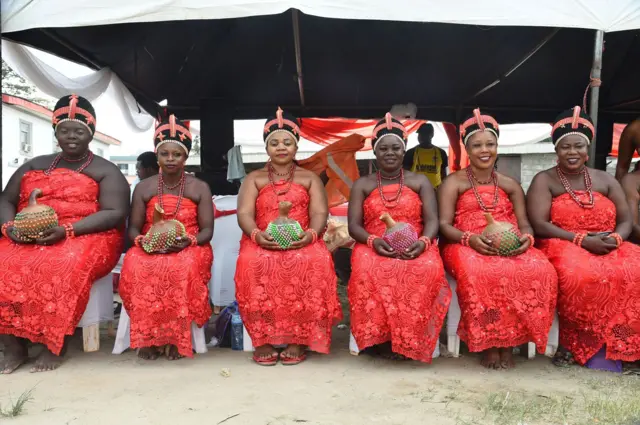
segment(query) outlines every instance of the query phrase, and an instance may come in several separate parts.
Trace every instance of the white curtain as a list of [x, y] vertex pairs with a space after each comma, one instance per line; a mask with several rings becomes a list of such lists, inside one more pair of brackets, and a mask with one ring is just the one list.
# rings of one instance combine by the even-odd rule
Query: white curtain
[[114, 91], [114, 97], [119, 107], [123, 112], [128, 122], [133, 129], [142, 132], [150, 129], [154, 123], [154, 118], [147, 113], [140, 107], [131, 93], [122, 82], [117, 75], [107, 68], [74, 78], [67, 77], [51, 66], [41, 60], [26, 47], [3, 39], [2, 46], [2, 57], [19, 75], [33, 83], [39, 90], [52, 97], [57, 98], [74, 93], [93, 101], [100, 97], [111, 85]]

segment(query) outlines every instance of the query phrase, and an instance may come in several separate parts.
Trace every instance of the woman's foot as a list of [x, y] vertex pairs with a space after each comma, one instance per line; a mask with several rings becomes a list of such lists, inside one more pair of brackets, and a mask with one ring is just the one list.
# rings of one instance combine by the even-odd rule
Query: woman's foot
[[576, 363], [571, 353], [565, 349], [561, 347], [556, 352], [552, 360], [553, 364], [558, 367], [569, 367]]
[[4, 357], [0, 363], [0, 374], [9, 374], [13, 372], [28, 360], [28, 356], [26, 340], [20, 339], [13, 336], [5, 335], [0, 338], [4, 346]]
[[306, 347], [302, 345], [296, 344], [291, 344], [280, 354], [280, 358], [283, 365], [296, 365], [302, 362], [306, 359], [306, 352], [305, 354]]
[[31, 368], [30, 372], [40, 372], [51, 371], [57, 369], [61, 365], [63, 361], [63, 357], [62, 352], [59, 356], [54, 354], [45, 347], [43, 347], [43, 350], [39, 356], [35, 359], [35, 365]]
[[173, 361], [174, 360], [178, 360], [184, 357], [185, 356], [180, 355], [177, 346], [173, 345], [168, 345], [165, 349], [165, 354], [168, 359]]
[[138, 357], [144, 360], [155, 360], [157, 359], [159, 355], [159, 351], [158, 347], [154, 346], [150, 346], [152, 347], [145, 347], [138, 349], [137, 353]]
[[500, 367], [503, 369], [510, 369], [514, 367], [515, 367], [515, 363], [513, 359], [513, 350], [512, 346], [507, 348], [501, 348], [500, 351]]
[[392, 350], [392, 346], [391, 342], [385, 342], [387, 343], [380, 344], [376, 346], [376, 354], [380, 357], [389, 360], [399, 361], [408, 360], [406, 356], [396, 353]]
[[501, 369], [501, 354], [499, 348], [492, 348], [485, 350], [482, 354], [481, 364], [486, 368], [491, 369]]
[[253, 360], [258, 364], [264, 366], [272, 366], [276, 364], [278, 360], [278, 353], [272, 345], [267, 344], [256, 348], [253, 355]]

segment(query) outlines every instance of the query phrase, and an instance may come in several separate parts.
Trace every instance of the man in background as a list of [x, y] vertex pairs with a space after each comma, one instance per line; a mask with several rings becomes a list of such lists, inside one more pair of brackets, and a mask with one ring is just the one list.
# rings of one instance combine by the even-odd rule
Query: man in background
[[442, 149], [433, 145], [432, 141], [434, 134], [434, 129], [432, 125], [428, 123], [423, 125], [417, 130], [418, 135], [419, 145], [407, 151], [405, 155], [403, 167], [410, 171], [425, 175], [436, 189], [440, 185], [447, 175], [448, 159], [446, 152]]
[[137, 177], [131, 185], [131, 200], [132, 198], [135, 187], [140, 181], [158, 174], [159, 170], [159, 166], [155, 152], [149, 151], [143, 153], [139, 155], [137, 159], [136, 170]]
[[620, 138], [618, 150], [618, 159], [615, 176], [618, 181], [621, 181], [624, 176], [629, 172], [629, 170], [634, 152], [640, 153], [640, 118], [637, 119], [628, 124], [623, 131]]

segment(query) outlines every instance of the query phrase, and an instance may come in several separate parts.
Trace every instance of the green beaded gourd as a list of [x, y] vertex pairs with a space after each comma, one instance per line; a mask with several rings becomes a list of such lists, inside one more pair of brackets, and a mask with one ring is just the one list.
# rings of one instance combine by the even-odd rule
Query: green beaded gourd
[[15, 215], [13, 227], [14, 236], [19, 239], [27, 241], [31, 241], [40, 237], [41, 233], [47, 230], [58, 226], [58, 218], [53, 208], [49, 206], [37, 203], [37, 198], [41, 197], [43, 193], [41, 189], [34, 189], [31, 193], [29, 197], [28, 205]]
[[271, 222], [267, 227], [266, 232], [273, 237], [276, 242], [284, 249], [286, 249], [293, 243], [291, 242], [301, 240], [299, 235], [303, 233], [303, 230], [298, 222], [288, 217], [288, 215], [292, 206], [291, 202], [285, 201], [281, 201], [278, 206], [279, 208], [279, 217]]
[[520, 237], [517, 231], [512, 224], [504, 222], [497, 222], [490, 213], [485, 213], [485, 218], [487, 222], [487, 225], [482, 233], [484, 236], [492, 241], [492, 246], [498, 249], [499, 255], [504, 256], [512, 255], [513, 251], [517, 250], [521, 246]]
[[182, 223], [175, 219], [167, 220], [164, 219], [164, 211], [157, 202], [155, 205], [153, 224], [142, 240], [142, 249], [149, 254], [166, 252], [171, 247], [177, 244], [178, 237], [183, 238], [187, 237], [186, 229]]

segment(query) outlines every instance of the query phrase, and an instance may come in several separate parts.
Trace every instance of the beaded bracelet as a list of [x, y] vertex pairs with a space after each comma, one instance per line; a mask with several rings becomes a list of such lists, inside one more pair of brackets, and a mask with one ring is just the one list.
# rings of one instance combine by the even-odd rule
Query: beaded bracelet
[[608, 236], [616, 240], [616, 247], [620, 247], [624, 241], [622, 237], [617, 233], [613, 232], [615, 233], [612, 233]]
[[8, 238], [8, 228], [13, 226], [15, 222], [11, 221], [7, 221], [9, 222], [4, 223], [1, 228], [1, 233], [3, 236]]
[[66, 238], [75, 238], [75, 233], [72, 224], [68, 223], [67, 223], [63, 225], [65, 232]]
[[317, 242], [318, 238], [318, 236], [317, 232], [313, 229], [308, 229], [308, 232], [312, 234], [312, 243], [313, 243]]
[[530, 234], [525, 234], [522, 236], [524, 236], [529, 240], [530, 244], [530, 246], [534, 246], [535, 242], [534, 236]]
[[373, 243], [378, 237], [374, 235], [371, 235], [367, 238], [367, 242], [366, 243], [368, 247], [373, 249]]
[[429, 250], [429, 249], [431, 245], [431, 241], [428, 237], [424, 236], [423, 236], [419, 238], [419, 241], [421, 241], [425, 243], [425, 251]]
[[257, 243], [256, 241], [257, 235], [261, 232], [260, 229], [256, 228], [251, 233], [250, 237], [252, 242]]
[[584, 239], [587, 235], [586, 233], [575, 234], [573, 241], [572, 240], [573, 244], [574, 244], [580, 247], [582, 246], [582, 243]]
[[196, 236], [192, 235], [189, 235], [188, 238], [190, 242], [190, 246], [197, 246], [198, 244]]
[[460, 242], [463, 246], [469, 247], [469, 243], [471, 236], [472, 238], [472, 233], [468, 231], [466, 232], [464, 232]]
[[142, 244], [144, 237], [144, 235], [138, 235], [134, 240], [134, 245], [140, 248], [142, 248]]

